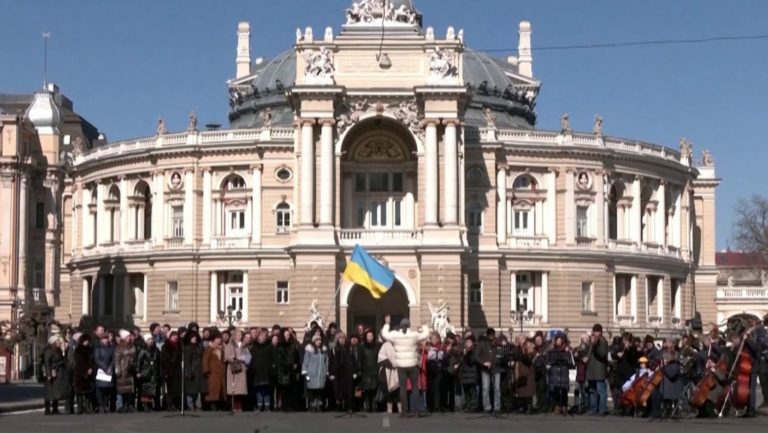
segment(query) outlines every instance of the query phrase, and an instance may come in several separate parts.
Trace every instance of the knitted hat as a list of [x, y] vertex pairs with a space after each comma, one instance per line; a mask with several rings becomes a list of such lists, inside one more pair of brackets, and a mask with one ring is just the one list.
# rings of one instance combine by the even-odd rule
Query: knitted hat
[[149, 341], [153, 340], [153, 335], [151, 333], [147, 333], [143, 335], [143, 339], [145, 342], [149, 342]]
[[406, 329], [410, 327], [410, 322], [408, 318], [402, 318], [400, 322], [400, 328], [402, 329]]
[[124, 340], [128, 338], [131, 334], [130, 332], [124, 329], [121, 329], [118, 334], [119, 334], [119, 337]]

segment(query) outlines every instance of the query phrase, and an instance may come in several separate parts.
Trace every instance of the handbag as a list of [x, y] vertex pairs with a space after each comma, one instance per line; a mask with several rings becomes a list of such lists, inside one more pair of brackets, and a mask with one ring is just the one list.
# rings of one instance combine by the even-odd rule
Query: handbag
[[242, 372], [243, 370], [243, 366], [241, 362], [237, 361], [230, 363], [230, 370], [232, 374], [238, 374]]

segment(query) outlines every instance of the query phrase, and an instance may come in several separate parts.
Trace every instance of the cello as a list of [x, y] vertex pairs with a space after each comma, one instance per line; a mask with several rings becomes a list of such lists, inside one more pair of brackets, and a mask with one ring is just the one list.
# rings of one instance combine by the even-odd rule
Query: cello
[[664, 364], [663, 364], [655, 370], [648, 378], [648, 382], [638, 397], [637, 404], [638, 406], [645, 407], [652, 394], [661, 384], [663, 380], [664, 376]]
[[[717, 377], [716, 372], [723, 376], [728, 373], [728, 367], [725, 359], [721, 359], [710, 369], [708, 369], [702, 378], [697, 384], [695, 390], [689, 400], [690, 405], [695, 408], [701, 408], [706, 402], [710, 393], [715, 389], [719, 382]], [[710, 342], [707, 359], [709, 359], [712, 352], [712, 345], [715, 344]], [[728, 393], [728, 386], [724, 392]], [[717, 402], [719, 407], [719, 402]]]
[[638, 401], [644, 390], [647, 386], [649, 382], [651, 376], [647, 375], [635, 379], [630, 388], [623, 392], [621, 396], [620, 401], [622, 406], [630, 408], [634, 408], [638, 406]]
[[755, 326], [746, 331], [743, 336], [741, 343], [729, 375], [732, 381], [729, 392], [725, 399], [723, 406], [720, 410], [719, 415], [721, 418], [724, 411], [729, 398], [730, 398], [732, 407], [738, 410], [746, 408], [749, 404], [751, 375], [754, 367], [752, 357], [744, 348], [748, 338], [755, 328]]

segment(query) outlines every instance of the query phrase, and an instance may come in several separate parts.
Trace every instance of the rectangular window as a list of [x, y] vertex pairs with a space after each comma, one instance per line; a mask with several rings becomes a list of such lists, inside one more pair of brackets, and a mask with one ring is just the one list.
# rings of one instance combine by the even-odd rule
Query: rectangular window
[[516, 298], [517, 300], [516, 311], [523, 312], [534, 311], [533, 298], [533, 278], [531, 273], [527, 272], [518, 272], [516, 275]]
[[227, 296], [228, 294], [228, 300], [227, 305], [232, 307], [233, 313], [240, 311], [241, 313], [243, 310], [243, 298], [244, 300], [243, 291], [243, 285], [228, 285]]
[[166, 299], [166, 310], [171, 312], [175, 312], [179, 311], [178, 296], [178, 281], [168, 281], [166, 289], [167, 294]]
[[389, 173], [370, 173], [369, 178], [369, 192], [389, 192]]
[[172, 217], [173, 237], [178, 238], [184, 237], [184, 211], [183, 206], [172, 206]]
[[590, 312], [594, 311], [593, 300], [593, 282], [582, 282], [581, 286], [581, 290], [582, 312]]
[[276, 224], [278, 233], [284, 233], [288, 231], [290, 227], [291, 223], [291, 213], [290, 209], [287, 205], [285, 206], [278, 206], [276, 213]]
[[286, 281], [276, 281], [276, 304], [289, 304], [289, 283]]
[[356, 173], [355, 176], [355, 192], [366, 192], [366, 174], [364, 173]]
[[38, 229], [45, 229], [45, 203], [41, 202], [36, 203], [36, 208], [35, 227]]
[[239, 232], [245, 229], [245, 210], [236, 210], [234, 211], [230, 211], [230, 231], [235, 232]]
[[532, 218], [532, 210], [515, 210], [513, 214], [513, 231], [515, 235], [524, 236], [533, 236]]
[[402, 192], [403, 190], [403, 174], [401, 173], [393, 173], [392, 176], [392, 191], [395, 192]]
[[35, 261], [33, 271], [33, 288], [43, 288], [45, 284], [44, 277], [44, 261]]
[[584, 238], [590, 237], [589, 222], [588, 214], [589, 210], [589, 206], [577, 206], [576, 219], [576, 236]]
[[394, 203], [394, 209], [393, 213], [394, 221], [394, 225], [399, 228], [402, 224], [402, 219], [401, 215], [402, 207], [402, 201], [400, 200], [395, 200]]
[[469, 286], [469, 305], [482, 305], [482, 282], [471, 282]]

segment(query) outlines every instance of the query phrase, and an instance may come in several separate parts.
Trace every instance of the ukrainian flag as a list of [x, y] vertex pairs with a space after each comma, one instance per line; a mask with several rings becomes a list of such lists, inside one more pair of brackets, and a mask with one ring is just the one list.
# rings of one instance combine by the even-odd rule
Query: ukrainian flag
[[363, 247], [356, 245], [353, 250], [352, 255], [343, 274], [343, 278], [355, 283], [368, 289], [372, 296], [376, 299], [380, 299], [382, 295], [388, 291], [394, 283], [395, 277], [393, 272], [373, 258], [368, 253]]

